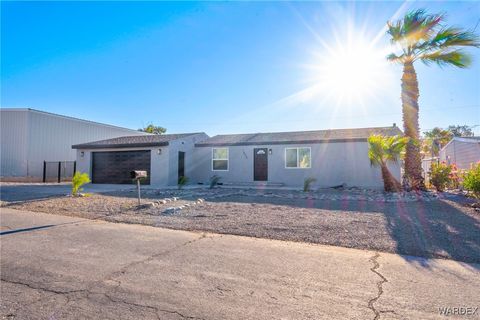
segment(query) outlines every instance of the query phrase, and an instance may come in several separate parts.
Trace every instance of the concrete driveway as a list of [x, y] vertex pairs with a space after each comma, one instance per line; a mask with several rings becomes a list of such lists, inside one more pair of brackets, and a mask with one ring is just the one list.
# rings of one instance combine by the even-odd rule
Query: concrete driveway
[[[206, 234], [170, 230], [137, 225], [119, 224], [1, 208], [1, 317], [8, 319], [441, 319], [440, 308], [469, 308], [471, 314], [479, 306], [480, 265], [460, 263], [449, 260], [427, 260], [390, 254], [326, 246], [224, 235]], [[478, 309], [473, 315], [447, 318], [451, 319], [480, 318]]]
[[[63, 196], [71, 193], [71, 183], [14, 183], [2, 182], [0, 185], [0, 200], [10, 202], [18, 201], [35, 200], [53, 197]], [[122, 190], [128, 190], [137, 188], [133, 185], [123, 185], [101, 184], [88, 184], [83, 187], [85, 192], [96, 193], [108, 192]], [[143, 185], [142, 188], [146, 188]]]

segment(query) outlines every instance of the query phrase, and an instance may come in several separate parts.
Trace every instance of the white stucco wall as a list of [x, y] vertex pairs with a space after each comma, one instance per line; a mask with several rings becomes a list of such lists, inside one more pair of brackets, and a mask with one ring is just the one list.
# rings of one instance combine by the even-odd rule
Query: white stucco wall
[[[156, 186], [173, 186], [177, 185], [178, 163], [178, 152], [181, 151], [185, 152], [185, 173], [187, 177], [192, 176], [195, 169], [195, 165], [193, 156], [194, 144], [203, 141], [209, 137], [205, 134], [201, 133], [196, 135], [189, 136], [178, 140], [170, 141], [168, 146], [155, 147], [123, 148], [93, 149], [81, 149], [77, 150], [77, 171], [85, 172], [92, 176], [92, 152], [124, 151], [145, 150], [151, 150], [150, 184]], [[160, 155], [158, 150], [161, 150]]]
[[[150, 179], [150, 185], [166, 186], [168, 185], [169, 153], [169, 149], [167, 145], [162, 147], [146, 148], [120, 148], [98, 149], [81, 149], [77, 150], [77, 171], [84, 173], [88, 173], [89, 177], [92, 178], [92, 153], [96, 152], [130, 151], [141, 150], [149, 150], [151, 158]], [[157, 151], [161, 148], [161, 154]]]
[[[219, 175], [224, 183], [253, 183], [253, 148], [265, 148], [272, 149], [272, 154], [268, 156], [268, 182], [275, 183], [281, 183], [287, 186], [302, 186], [305, 178], [312, 177], [318, 179], [314, 185], [318, 187], [330, 187], [345, 183], [349, 186], [355, 186], [373, 188], [384, 188], [379, 167], [371, 167], [368, 157], [368, 142], [340, 142], [336, 143], [304, 144], [242, 146], [229, 146], [229, 171], [212, 171], [212, 147], [195, 147], [195, 171], [193, 177], [195, 182], [208, 183], [209, 178], [213, 175]], [[285, 148], [293, 147], [311, 147], [311, 168], [285, 168]], [[389, 164], [390, 170], [395, 177], [400, 180], [400, 164]]]
[[41, 179], [43, 172], [43, 161], [74, 161], [77, 153], [71, 147], [75, 144], [130, 135], [143, 135], [144, 133], [129, 129], [58, 115], [30, 109], [0, 109], [1, 127], [1, 177], [29, 177]]

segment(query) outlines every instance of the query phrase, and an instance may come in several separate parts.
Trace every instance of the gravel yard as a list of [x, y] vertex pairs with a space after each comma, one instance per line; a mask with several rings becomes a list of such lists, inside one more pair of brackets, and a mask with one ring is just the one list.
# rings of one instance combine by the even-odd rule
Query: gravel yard
[[65, 196], [54, 197], [47, 199], [4, 204], [11, 208], [76, 216], [93, 219], [97, 218], [115, 222], [136, 223], [175, 229], [205, 231], [284, 240], [299, 241], [397, 253], [416, 256], [448, 258], [468, 262], [480, 263], [480, 213], [469, 207], [465, 198], [458, 195], [446, 196], [427, 193], [423, 194], [388, 195], [378, 192], [359, 190], [325, 190], [308, 193], [284, 190], [278, 191], [251, 189], [240, 189], [220, 188], [213, 190], [206, 189], [174, 190], [144, 190], [142, 203], [146, 204], [139, 209], [134, 190], [110, 192], [77, 198]]

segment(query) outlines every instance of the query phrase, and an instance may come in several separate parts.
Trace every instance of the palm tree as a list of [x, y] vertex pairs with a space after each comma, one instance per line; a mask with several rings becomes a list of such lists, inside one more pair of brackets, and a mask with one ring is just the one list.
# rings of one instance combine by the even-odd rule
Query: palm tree
[[385, 191], [390, 192], [399, 192], [402, 188], [400, 182], [392, 175], [387, 166], [388, 162], [397, 162], [409, 141], [408, 137], [395, 136], [387, 137], [379, 135], [371, 135], [368, 139], [369, 148], [368, 155], [372, 166], [379, 166], [381, 169], [382, 177]]
[[417, 77], [414, 67], [414, 62], [421, 61], [427, 65], [434, 63], [442, 67], [450, 65], [461, 68], [467, 68], [471, 62], [470, 56], [460, 48], [465, 47], [480, 47], [480, 41], [477, 35], [472, 32], [455, 27], [448, 27], [444, 25], [445, 15], [441, 14], [427, 14], [425, 10], [419, 9], [406, 14], [403, 19], [393, 22], [388, 22], [388, 28], [387, 32], [391, 37], [391, 42], [401, 48], [399, 54], [393, 53], [386, 57], [390, 61], [403, 65], [402, 88], [402, 109], [405, 135], [411, 139], [406, 147], [405, 168], [405, 176], [413, 189], [424, 189], [422, 174], [419, 135], [419, 110], [418, 101], [419, 93]]

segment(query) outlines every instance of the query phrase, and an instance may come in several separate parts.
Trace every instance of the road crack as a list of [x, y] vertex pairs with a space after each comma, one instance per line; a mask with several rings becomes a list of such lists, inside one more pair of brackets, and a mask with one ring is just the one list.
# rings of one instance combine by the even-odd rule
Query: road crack
[[[368, 308], [372, 310], [372, 313], [373, 311], [375, 315], [373, 320], [377, 320], [381, 317], [381, 313], [385, 313], [385, 311], [381, 311], [376, 309], [375, 304], [384, 292], [383, 289], [383, 284], [387, 282], [389, 282], [388, 281], [385, 276], [382, 275], [378, 270], [380, 267], [380, 263], [379, 265], [378, 259], [380, 255], [378, 252], [368, 260], [373, 263], [373, 267], [369, 269], [381, 279], [376, 283], [377, 289], [377, 295], [373, 298], [368, 301]], [[394, 312], [389, 310], [388, 312]]]

